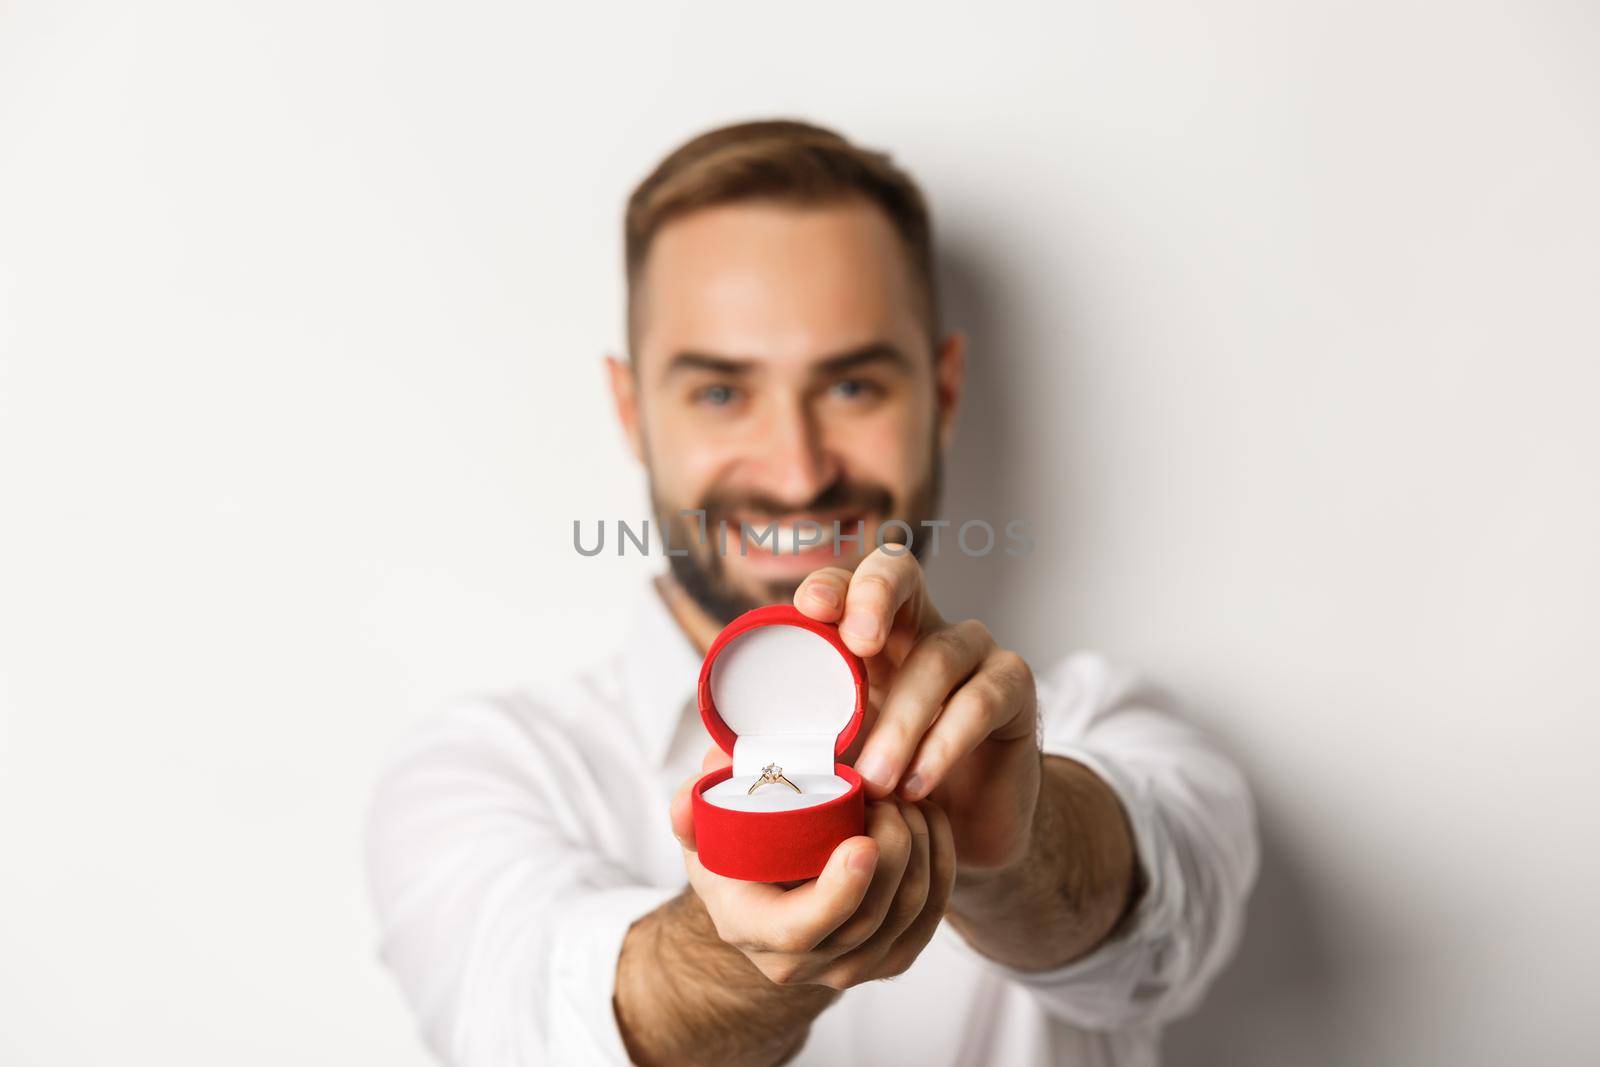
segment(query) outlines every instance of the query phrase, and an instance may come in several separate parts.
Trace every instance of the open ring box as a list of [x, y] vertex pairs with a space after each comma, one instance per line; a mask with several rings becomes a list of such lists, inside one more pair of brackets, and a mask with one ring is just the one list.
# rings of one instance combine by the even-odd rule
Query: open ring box
[[[698, 680], [698, 706], [703, 723], [720, 747], [732, 756], [732, 765], [708, 773], [695, 784], [691, 801], [699, 861], [713, 873], [748, 881], [780, 882], [818, 877], [838, 843], [864, 832], [863, 782], [853, 768], [838, 761], [860, 730], [867, 701], [867, 677], [863, 661], [845, 646], [834, 625], [815, 621], [786, 604], [747, 611], [724, 628], [708, 649]], [[752, 795], [748, 791], [768, 764], [777, 764], [801, 793], [780, 782], [762, 784]]]

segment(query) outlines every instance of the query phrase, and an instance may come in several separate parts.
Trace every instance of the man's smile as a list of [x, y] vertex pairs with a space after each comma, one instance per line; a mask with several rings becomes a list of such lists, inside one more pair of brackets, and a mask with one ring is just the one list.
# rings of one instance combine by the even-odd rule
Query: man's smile
[[[740, 511], [727, 517], [727, 532], [720, 547], [725, 557], [740, 556], [764, 573], [791, 572], [807, 573], [836, 559], [853, 560], [860, 554], [872, 521], [868, 515], [818, 512], [789, 513], [780, 515]], [[836, 532], [843, 538], [836, 556]], [[860, 535], [861, 543], [849, 540]]]

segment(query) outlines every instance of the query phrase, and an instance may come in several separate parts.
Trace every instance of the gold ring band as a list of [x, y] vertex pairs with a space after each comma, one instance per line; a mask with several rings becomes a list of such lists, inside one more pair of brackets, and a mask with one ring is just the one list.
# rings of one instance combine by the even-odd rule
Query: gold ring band
[[781, 767], [773, 762], [762, 767], [760, 776], [750, 787], [747, 791], [747, 795], [753, 794], [761, 785], [780, 783], [786, 784], [797, 793], [802, 793], [801, 789], [783, 774]]

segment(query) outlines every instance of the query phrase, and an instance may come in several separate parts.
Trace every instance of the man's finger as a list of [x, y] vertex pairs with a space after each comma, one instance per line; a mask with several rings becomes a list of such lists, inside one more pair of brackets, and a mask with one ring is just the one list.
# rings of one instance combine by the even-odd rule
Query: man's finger
[[[949, 825], [936, 805], [902, 803], [901, 810], [909, 825], [915, 826], [913, 853], [892, 908], [879, 928], [868, 939], [834, 959], [815, 976], [815, 981], [841, 990], [869, 978], [889, 977], [903, 972], [932, 935], [944, 910], [954, 872], [954, 851]], [[890, 957], [898, 953], [899, 962], [890, 970]], [[825, 944], [837, 941], [838, 933]]]
[[868, 804], [867, 832], [878, 845], [880, 854], [875, 874], [858, 907], [827, 932], [829, 943], [851, 946], [860, 944], [875, 933], [884, 921], [903, 877], [913, 842], [899, 804], [891, 801]]
[[898, 802], [898, 812], [909, 833], [909, 847], [906, 862], [899, 880], [893, 887], [888, 906], [875, 926], [869, 924], [867, 914], [854, 916], [821, 943], [820, 949], [842, 952], [840, 959], [847, 959], [853, 954], [859, 958], [863, 950], [874, 944], [878, 945], [878, 955], [890, 945], [922, 910], [929, 888], [930, 831], [925, 817], [914, 803]]
[[897, 937], [920, 914], [928, 896], [930, 880], [930, 828], [923, 813], [916, 804], [902, 801], [901, 814], [910, 831], [912, 844], [899, 889], [880, 930]]
[[692, 789], [699, 777], [691, 776], [679, 787], [672, 800], [669, 809], [670, 819], [673, 832], [682, 847], [690, 852], [697, 851], [693, 824]]
[[881, 846], [873, 837], [857, 836], [848, 839], [835, 848], [821, 874], [815, 879], [792, 889], [782, 891], [760, 915], [755, 940], [761, 950], [794, 954], [809, 952], [840, 925], [860, 910], [870, 890], [877, 881], [875, 873], [879, 869]]
[[919, 806], [928, 824], [930, 837], [929, 854], [930, 873], [928, 894], [922, 911], [893, 944], [879, 965], [879, 971], [886, 976], [898, 975], [908, 969], [935, 934], [947, 908], [957, 866], [952, 832], [947, 816], [935, 805], [923, 802]]
[[806, 616], [822, 622], [837, 622], [843, 610], [851, 576], [851, 571], [838, 567], [826, 567], [813, 572], [798, 586], [793, 599], [794, 606]]
[[712, 745], [703, 756], [701, 774], [689, 777], [678, 789], [669, 806], [670, 819], [674, 835], [682, 846], [691, 851], [696, 850], [693, 822], [692, 789], [699, 778], [713, 770], [731, 764], [731, 757], [718, 746]]
[[765, 947], [764, 938], [770, 926], [769, 919], [786, 893], [781, 887], [772, 884], [739, 880], [719, 875], [706, 869], [695, 852], [684, 850], [683, 857], [690, 884], [704, 904], [716, 927], [718, 935], [726, 942], [745, 951], [754, 951]]
[[839, 631], [848, 648], [864, 658], [875, 655], [884, 648], [897, 616], [905, 609], [914, 629], [943, 624], [928, 599], [920, 565], [909, 551], [895, 556], [879, 548], [867, 556], [856, 568], [849, 583]]
[[1033, 736], [1036, 718], [1036, 694], [1033, 676], [1024, 659], [1009, 650], [995, 650], [986, 658], [978, 671], [949, 698], [942, 712], [920, 740], [902, 784], [902, 795], [909, 799], [922, 799], [938, 786], [953, 765], [991, 737], [1002, 742]]
[[984, 624], [970, 620], [926, 634], [910, 651], [898, 671], [855, 766], [870, 786], [873, 797], [882, 797], [893, 791], [924, 737], [935, 724], [948, 697], [976, 670], [994, 648], [994, 642]]

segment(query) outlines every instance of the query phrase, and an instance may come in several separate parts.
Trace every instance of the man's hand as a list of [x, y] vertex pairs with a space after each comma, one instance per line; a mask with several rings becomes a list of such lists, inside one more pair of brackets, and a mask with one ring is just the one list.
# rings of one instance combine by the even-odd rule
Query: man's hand
[[[932, 802], [877, 801], [867, 804], [867, 833], [840, 843], [819, 878], [788, 886], [744, 882], [715, 875], [699, 864], [693, 832], [691, 790], [697, 776], [686, 781], [671, 803], [672, 828], [680, 842], [692, 887], [640, 920], [628, 931], [619, 960], [615, 1009], [626, 1048], [634, 1062], [652, 1065], [707, 1063], [760, 1067], [786, 1061], [802, 1046], [811, 1023], [846, 987], [905, 972], [931, 938], [945, 912], [956, 868], [948, 821]], [[728, 756], [713, 747], [704, 760], [704, 772], [728, 764]]]
[[844, 643], [866, 661], [877, 710], [855, 764], [873, 798], [898, 795], [913, 802], [930, 796], [949, 816], [962, 874], [1005, 868], [1019, 861], [1027, 849], [1040, 787], [1041, 758], [1036, 739], [1037, 713], [1033, 674], [1020, 655], [999, 647], [985, 626], [974, 619], [948, 625], [933, 605], [917, 560], [907, 551], [895, 555], [880, 547], [851, 571], [830, 567], [811, 573], [794, 594], [794, 606], [812, 619], [838, 623]]
[[[840, 990], [874, 979], [902, 974], [927, 944], [943, 916], [957, 865], [947, 818], [932, 802], [869, 801], [866, 807], [866, 834], [841, 842], [818, 878], [789, 886], [735, 880], [710, 873], [698, 860], [692, 826], [691, 779], [679, 791], [671, 807], [674, 832], [681, 844], [690, 881], [723, 941], [741, 951], [768, 980], [778, 985], [813, 984]], [[705, 757], [705, 772], [728, 763], [728, 756], [715, 748]]]
[[796, 608], [818, 621], [837, 622], [845, 644], [867, 662], [874, 714], [854, 764], [874, 797], [928, 798], [949, 815], [958, 867], [950, 908], [951, 923], [981, 952], [1024, 969], [1045, 969], [1084, 955], [1108, 936], [1137, 899], [1140, 883], [1132, 835], [1119, 802], [1109, 786], [1084, 764], [1040, 753], [1036, 731], [1038, 714], [1033, 674], [1019, 655], [999, 647], [985, 626], [974, 619], [949, 625], [933, 605], [920, 566], [908, 550], [893, 554], [880, 547], [854, 569], [825, 568], [809, 575], [793, 597]]

